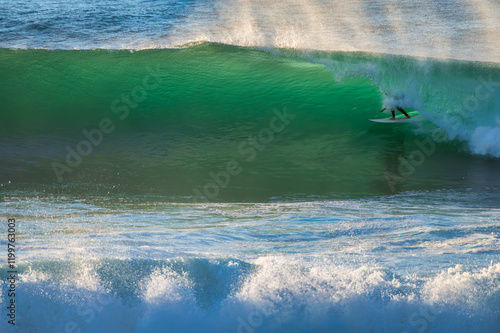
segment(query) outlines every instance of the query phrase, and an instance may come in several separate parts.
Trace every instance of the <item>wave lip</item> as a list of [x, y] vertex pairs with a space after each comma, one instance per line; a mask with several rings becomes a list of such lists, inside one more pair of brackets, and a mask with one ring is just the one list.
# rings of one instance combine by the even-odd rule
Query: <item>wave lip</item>
[[92, 3], [78, 2], [78, 10], [66, 3], [54, 4], [38, 1], [18, 1], [15, 6], [7, 2], [0, 10], [0, 17], [4, 18], [0, 23], [0, 47], [67, 49], [135, 49], [173, 47], [191, 42], [204, 41], [254, 47], [309, 49], [328, 51], [357, 51], [399, 54], [413, 56], [499, 62], [499, 28], [497, 22], [500, 9], [493, 1], [479, 0], [468, 1], [442, 0], [438, 9], [433, 1], [422, 1], [418, 2], [378, 0], [352, 2], [347, 0], [332, 1], [290, 0], [272, 2], [261, 0], [214, 1], [164, 2], [157, 3], [136, 1], [109, 1], [105, 7]]

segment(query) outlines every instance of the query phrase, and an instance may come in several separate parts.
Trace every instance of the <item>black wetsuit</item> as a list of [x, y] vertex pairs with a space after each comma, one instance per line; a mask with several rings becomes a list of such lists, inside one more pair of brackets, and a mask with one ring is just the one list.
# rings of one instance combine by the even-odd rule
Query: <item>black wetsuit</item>
[[393, 117], [395, 117], [395, 109], [399, 110], [402, 113], [408, 118], [410, 118], [410, 117], [403, 108], [402, 108], [398, 106], [396, 108], [392, 108], [391, 111]]

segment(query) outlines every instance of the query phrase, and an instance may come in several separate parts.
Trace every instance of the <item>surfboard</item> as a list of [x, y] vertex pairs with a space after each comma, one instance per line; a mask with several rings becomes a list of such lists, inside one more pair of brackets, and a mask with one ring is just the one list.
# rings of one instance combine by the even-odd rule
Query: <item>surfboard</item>
[[397, 118], [394, 120], [389, 119], [391, 118], [381, 119], [369, 119], [370, 121], [380, 123], [401, 123], [418, 122], [423, 120], [422, 117], [418, 116], [414, 116], [414, 117], [409, 118], [403, 117], [405, 118]]

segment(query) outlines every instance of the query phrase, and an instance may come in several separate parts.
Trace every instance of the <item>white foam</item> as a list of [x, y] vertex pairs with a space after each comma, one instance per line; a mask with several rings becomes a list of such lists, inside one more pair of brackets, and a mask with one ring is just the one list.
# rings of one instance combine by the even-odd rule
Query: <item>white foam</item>
[[[193, 266], [182, 273], [166, 266], [152, 271], [148, 276], [136, 280], [138, 295], [123, 293], [118, 287], [126, 282], [120, 280], [120, 269], [108, 273], [113, 273], [108, 278], [98, 277], [97, 271], [89, 270], [89, 263], [83, 263], [81, 268], [75, 267], [79, 274], [69, 273], [70, 279], [53, 270], [32, 270], [23, 274], [19, 289], [19, 325], [16, 332], [64, 332], [69, 322], [73, 323], [82, 332], [161, 332], [165, 331], [192, 332], [289, 332], [294, 329], [303, 332], [335, 331], [340, 332], [366, 331], [389, 332], [417, 331], [425, 328], [426, 332], [470, 332], [472, 326], [476, 332], [497, 332], [499, 327], [498, 314], [500, 295], [500, 263], [477, 270], [458, 265], [426, 277], [418, 277], [414, 275], [400, 276], [386, 268], [366, 265], [356, 267], [334, 262], [326, 258], [276, 257], [260, 257], [254, 263], [254, 267], [241, 283], [227, 278], [228, 268], [240, 265], [234, 262], [213, 262], [213, 266]], [[214, 272], [216, 277], [232, 285], [233, 291], [221, 296], [204, 283]], [[1, 332], [9, 332], [6, 322], [0, 321]], [[198, 275], [201, 267], [209, 268], [204, 274]], [[210, 297], [210, 302], [204, 304], [200, 299]], [[6, 299], [2, 293], [1, 307], [5, 305]]]
[[470, 143], [472, 151], [477, 154], [486, 155], [491, 155], [496, 157], [500, 157], [500, 127], [481, 126], [476, 128], [475, 129], [470, 138]]

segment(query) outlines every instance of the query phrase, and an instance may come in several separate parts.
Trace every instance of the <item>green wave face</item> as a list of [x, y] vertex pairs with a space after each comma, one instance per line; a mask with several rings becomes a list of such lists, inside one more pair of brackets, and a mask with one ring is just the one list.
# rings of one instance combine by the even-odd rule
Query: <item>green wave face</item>
[[[498, 66], [490, 64], [426, 60], [386, 55], [259, 50], [208, 43], [187, 48], [137, 51], [95, 50], [0, 50], [1, 151], [0, 182], [5, 186], [43, 188], [48, 186], [80, 193], [110, 191], [159, 194], [189, 200], [257, 201], [286, 196], [359, 196], [395, 193], [399, 191], [457, 186], [482, 186], [496, 181], [497, 159], [478, 157], [470, 152], [495, 157], [495, 143], [476, 138], [478, 129], [493, 130], [499, 104], [495, 80], [500, 77]], [[367, 119], [388, 116], [374, 113], [384, 105], [389, 107], [398, 103], [409, 111], [418, 110], [427, 121], [401, 125], [372, 123]], [[463, 102], [483, 80], [482, 97], [476, 110], [463, 108]]]

